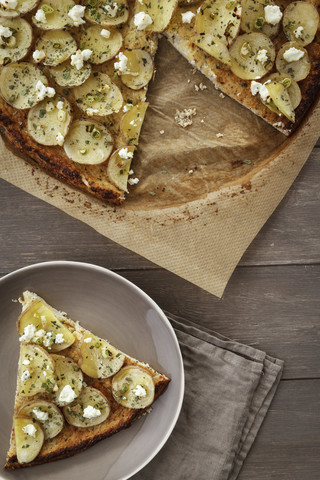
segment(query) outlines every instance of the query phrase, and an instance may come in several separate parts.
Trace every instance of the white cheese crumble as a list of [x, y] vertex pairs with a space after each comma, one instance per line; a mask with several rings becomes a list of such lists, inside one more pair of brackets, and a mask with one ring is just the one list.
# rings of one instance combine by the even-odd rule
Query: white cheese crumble
[[248, 55], [249, 54], [249, 50], [247, 46], [247, 43], [244, 43], [241, 48], [240, 50], [240, 54], [244, 56]]
[[119, 61], [114, 63], [114, 68], [122, 74], [128, 73], [127, 72], [127, 65], [128, 59], [121, 51], [117, 56], [117, 57], [119, 60]]
[[138, 384], [132, 391], [133, 394], [137, 396], [141, 398], [141, 397], [145, 397], [147, 394], [146, 390], [142, 385]]
[[77, 27], [83, 24], [86, 22], [83, 20], [83, 18], [85, 11], [86, 6], [76, 5], [75, 5], [69, 10], [68, 15], [72, 20], [74, 25], [75, 26]]
[[62, 333], [57, 333], [56, 335], [55, 342], [56, 344], [60, 344], [64, 342], [65, 342], [65, 341], [64, 337]]
[[6, 27], [0, 24], [0, 37], [9, 38], [12, 36], [12, 32], [9, 27]]
[[35, 50], [33, 53], [33, 58], [36, 63], [38, 63], [43, 60], [46, 56], [45, 52], [42, 50]]
[[37, 430], [33, 424], [27, 424], [26, 426], [22, 428], [22, 431], [28, 435], [34, 437], [37, 431]]
[[103, 7], [108, 16], [112, 17], [113, 19], [117, 14], [118, 10], [118, 6], [117, 2], [114, 2], [110, 4], [107, 4]]
[[28, 370], [26, 370], [22, 373], [21, 377], [21, 381], [24, 382], [30, 378], [31, 376], [30, 371]]
[[251, 84], [251, 92], [253, 96], [257, 95], [259, 93], [260, 96], [263, 101], [267, 101], [269, 96], [270, 96], [269, 92], [265, 84], [261, 84], [260, 82], [252, 81]]
[[148, 14], [145, 12], [140, 12], [134, 15], [134, 24], [137, 28], [137, 30], [144, 30], [145, 28], [153, 23], [153, 21], [149, 14]]
[[289, 49], [284, 52], [283, 57], [287, 62], [294, 62], [300, 60], [304, 55], [304, 51], [298, 49], [294, 47], [290, 47]]
[[38, 420], [42, 421], [46, 421], [48, 418], [48, 413], [46, 412], [41, 411], [39, 408], [34, 408], [32, 411], [34, 415]]
[[[60, 133], [62, 132], [58, 132], [55, 139], [57, 144], [57, 145], [62, 146], [64, 142], [64, 136]], [[61, 334], [57, 334], [56, 338], [55, 343], [63, 343], [64, 340], [60, 341], [57, 341], [57, 339], [58, 335], [62, 335], [63, 338], [63, 335]], [[59, 338], [60, 340], [60, 337]]]
[[75, 66], [77, 70], [79, 70], [83, 67], [84, 63], [84, 61], [87, 61], [90, 57], [93, 52], [89, 49], [85, 49], [83, 50], [77, 50], [75, 54], [71, 55], [71, 66]]
[[300, 38], [303, 34], [303, 30], [304, 30], [303, 26], [300, 26], [296, 28], [293, 33], [295, 34], [293, 35], [297, 38]]
[[77, 396], [74, 391], [71, 387], [70, 385], [65, 385], [61, 392], [60, 393], [59, 398], [59, 402], [70, 403], [74, 400]]
[[135, 177], [136, 178], [130, 178], [128, 179], [128, 183], [132, 186], [138, 184], [139, 182], [139, 178]]
[[133, 108], [133, 104], [125, 104], [123, 108], [123, 112], [126, 112], [132, 109]]
[[90, 343], [92, 341], [92, 337], [87, 337], [89, 338], [85, 338], [83, 341], [86, 343]]
[[24, 359], [26, 360], [23, 360], [22, 365], [25, 365], [26, 366], [30, 364], [30, 361], [28, 359]]
[[17, 0], [0, 0], [0, 2], [1, 6], [5, 9], [9, 9], [12, 10], [16, 9], [18, 3]]
[[34, 336], [37, 340], [38, 339], [42, 337], [46, 334], [45, 330], [41, 329], [40, 329], [36, 331]]
[[257, 61], [261, 63], [263, 66], [268, 60], [268, 53], [266, 49], [262, 49], [260, 50], [259, 50], [256, 57]]
[[43, 340], [43, 344], [44, 346], [49, 348], [50, 350], [50, 346], [52, 342], [51, 343], [52, 332], [48, 332], [47, 331], [46, 336]]
[[265, 19], [267, 23], [272, 25], [276, 25], [280, 22], [283, 15], [281, 11], [279, 6], [275, 5], [267, 5], [264, 7]]
[[100, 112], [99, 111], [98, 109], [94, 109], [89, 107], [88, 109], [87, 107], [86, 113], [88, 116], [92, 116]]
[[38, 9], [36, 13], [34, 18], [40, 23], [47, 23], [46, 15], [45, 14], [44, 10], [40, 8], [41, 9]]
[[101, 415], [101, 411], [98, 409], [97, 409], [90, 405], [88, 405], [83, 411], [83, 417], [86, 418], [90, 419], [95, 418]]
[[63, 110], [64, 106], [64, 101], [58, 101], [56, 106], [58, 110]]
[[19, 339], [20, 342], [29, 342], [33, 337], [36, 331], [36, 329], [34, 325], [32, 324], [28, 324], [24, 329], [24, 333]]
[[126, 147], [124, 147], [120, 149], [118, 153], [119, 157], [123, 159], [132, 159], [133, 157], [133, 152], [128, 151], [128, 148]]
[[37, 94], [37, 100], [40, 101], [47, 97], [51, 98], [52, 97], [55, 95], [55, 89], [51, 87], [47, 87], [43, 84], [41, 80], [39, 80], [36, 85], [35, 90]]
[[111, 34], [111, 32], [110, 31], [106, 29], [102, 29], [100, 33], [102, 37], [105, 37], [103, 38], [109, 39]]
[[192, 19], [196, 16], [195, 15], [192, 11], [189, 11], [185, 12], [181, 14], [182, 16], [182, 21], [183, 23], [187, 23], [190, 24]]

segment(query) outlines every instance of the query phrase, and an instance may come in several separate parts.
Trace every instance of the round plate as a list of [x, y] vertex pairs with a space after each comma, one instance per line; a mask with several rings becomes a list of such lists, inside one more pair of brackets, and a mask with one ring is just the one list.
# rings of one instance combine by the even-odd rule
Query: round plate
[[[120, 432], [100, 442], [86, 451], [64, 460], [33, 468], [22, 469], [17, 476], [24, 479], [34, 479], [35, 473], [38, 480], [56, 480], [60, 478], [83, 480], [90, 478], [97, 480], [124, 480], [129, 478], [146, 465], [160, 450], [170, 435], [178, 418], [182, 404], [184, 389], [184, 375], [182, 359], [177, 339], [169, 321], [158, 306], [141, 290], [130, 282], [112, 272], [100, 267], [84, 263], [57, 261], [36, 264], [16, 271], [0, 279], [0, 302], [2, 310], [0, 325], [1, 348], [0, 353], [0, 382], [2, 386], [0, 396], [0, 415], [1, 423], [0, 436], [1, 460], [4, 465], [10, 436], [15, 393], [19, 346], [16, 322], [22, 307], [15, 300], [19, 298], [24, 290], [34, 291], [55, 308], [67, 312], [68, 316], [101, 337], [106, 338], [119, 349], [169, 376], [171, 381], [165, 393], [155, 402], [151, 414], [143, 416], [128, 429]], [[12, 474], [2, 471], [0, 478], [12, 478]]]

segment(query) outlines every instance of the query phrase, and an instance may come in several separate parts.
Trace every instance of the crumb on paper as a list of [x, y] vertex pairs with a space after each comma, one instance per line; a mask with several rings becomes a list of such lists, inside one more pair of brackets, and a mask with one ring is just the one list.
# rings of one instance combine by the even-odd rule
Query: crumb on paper
[[191, 81], [189, 78], [187, 81], [188, 85]]
[[224, 97], [225, 99], [225, 95], [221, 92], [220, 91], [219, 97], [223, 99]]
[[188, 172], [189, 174], [193, 174], [193, 170], [191, 168]]
[[201, 119], [201, 123], [204, 123], [204, 119]]
[[285, 126], [283, 122], [277, 122], [273, 123], [274, 128], [275, 127], [284, 128], [284, 126]]
[[188, 126], [192, 125], [193, 121], [192, 118], [193, 117], [197, 114], [196, 108], [187, 108], [181, 111], [177, 110], [174, 118], [177, 124], [182, 127], [185, 128]]
[[206, 87], [208, 86], [204, 85], [202, 82], [198, 85], [195, 84], [194, 87], [196, 92], [200, 91], [198, 90], [202, 91], [208, 88]]
[[160, 130], [159, 134], [160, 132], [160, 135], [162, 135], [166, 132], [164, 130]]
[[216, 136], [218, 138], [220, 138], [224, 136], [222, 133], [217, 133]]

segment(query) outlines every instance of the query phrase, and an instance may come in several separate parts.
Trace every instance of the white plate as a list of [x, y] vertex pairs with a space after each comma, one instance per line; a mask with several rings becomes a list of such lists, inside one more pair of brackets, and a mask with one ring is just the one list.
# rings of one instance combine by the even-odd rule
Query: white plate
[[[126, 480], [145, 466], [158, 452], [171, 434], [180, 412], [184, 393], [184, 375], [182, 359], [177, 339], [169, 322], [161, 310], [142, 290], [113, 272], [97, 266], [83, 263], [58, 261], [35, 264], [16, 271], [0, 279], [0, 302], [1, 306], [0, 335], [1, 342], [0, 355], [0, 418], [1, 422], [0, 437], [1, 461], [4, 465], [10, 437], [15, 391], [19, 345], [16, 327], [16, 321], [21, 310], [20, 304], [11, 301], [20, 297], [23, 291], [27, 289], [35, 292], [56, 308], [66, 312], [71, 319], [76, 320], [99, 336], [108, 338], [113, 344], [130, 355], [149, 364], [155, 369], [168, 375], [172, 380], [167, 390], [156, 402], [151, 413], [138, 420], [128, 429], [100, 442], [86, 451], [64, 460], [32, 468], [25, 468], [15, 472], [14, 477], [21, 479], [55, 480], [59, 479], [78, 480]], [[0, 473], [0, 479], [12, 479], [12, 473], [4, 471]]]

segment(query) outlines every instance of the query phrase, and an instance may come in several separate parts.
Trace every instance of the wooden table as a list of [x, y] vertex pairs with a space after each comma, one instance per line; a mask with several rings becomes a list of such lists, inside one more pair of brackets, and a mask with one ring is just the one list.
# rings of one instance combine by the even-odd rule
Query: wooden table
[[263, 350], [285, 361], [285, 370], [275, 399], [238, 480], [319, 480], [320, 464], [320, 218], [320, 140], [303, 170], [279, 207], [250, 246], [233, 275], [221, 300], [103, 237], [87, 226], [45, 203], [0, 180], [0, 276], [32, 263], [54, 260], [69, 260], [89, 262], [111, 269], [139, 286], [165, 310], [192, 320], [224, 335]]

